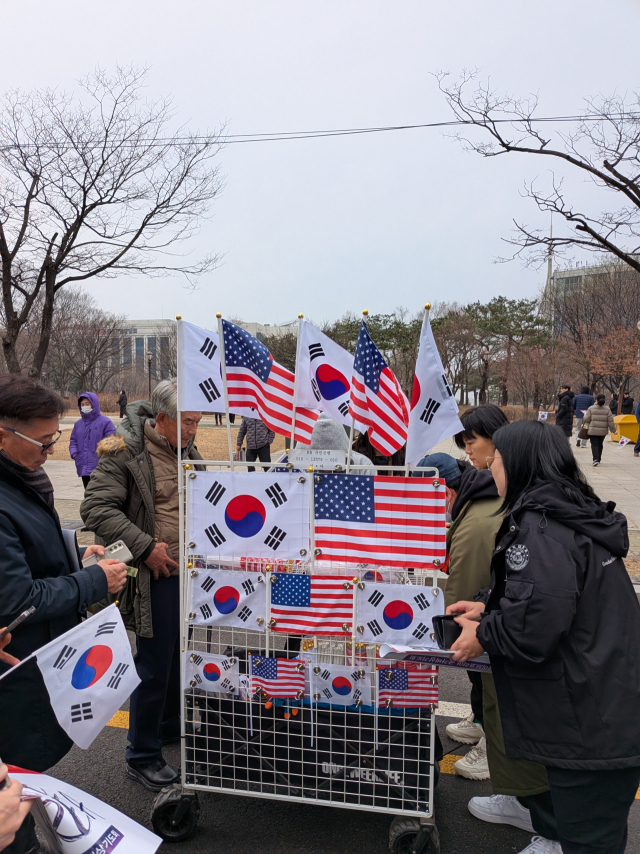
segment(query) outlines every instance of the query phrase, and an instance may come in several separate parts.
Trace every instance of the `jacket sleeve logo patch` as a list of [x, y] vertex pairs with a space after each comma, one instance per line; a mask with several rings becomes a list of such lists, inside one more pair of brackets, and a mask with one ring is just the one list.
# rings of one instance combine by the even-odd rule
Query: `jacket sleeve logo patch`
[[528, 548], [524, 545], [520, 544], [516, 544], [509, 547], [506, 552], [505, 555], [507, 565], [514, 571], [520, 571], [528, 564], [530, 556]]

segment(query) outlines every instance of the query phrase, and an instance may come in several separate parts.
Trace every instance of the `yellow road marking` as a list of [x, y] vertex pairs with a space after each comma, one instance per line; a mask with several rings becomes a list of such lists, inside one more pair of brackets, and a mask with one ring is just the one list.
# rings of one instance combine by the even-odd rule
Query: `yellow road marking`
[[129, 712], [125, 711], [119, 711], [114, 714], [112, 718], [108, 721], [107, 726], [129, 729]]

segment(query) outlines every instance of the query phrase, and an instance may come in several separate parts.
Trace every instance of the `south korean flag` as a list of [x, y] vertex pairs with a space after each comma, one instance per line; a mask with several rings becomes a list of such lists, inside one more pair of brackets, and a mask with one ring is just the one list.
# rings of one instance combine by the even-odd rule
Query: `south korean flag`
[[350, 383], [353, 370], [354, 356], [344, 349], [309, 322], [301, 320], [299, 330], [297, 352], [298, 378], [296, 406], [322, 410], [334, 420], [344, 425], [350, 425], [351, 419], [349, 412]]
[[190, 577], [190, 622], [195, 625], [215, 625], [240, 628], [261, 632], [265, 631], [266, 605], [266, 586], [263, 575], [257, 573], [229, 570], [197, 570], [198, 574]]
[[329, 703], [333, 705], [351, 706], [372, 705], [371, 684], [371, 670], [357, 665], [353, 667], [331, 664], [316, 664], [309, 668], [311, 696], [315, 702]]
[[308, 554], [310, 545], [309, 528], [309, 488], [305, 478], [293, 473], [270, 473], [260, 474], [241, 472], [196, 472], [187, 481], [187, 494], [189, 527], [188, 538], [193, 553], [226, 558], [302, 559]]
[[444, 598], [440, 589], [436, 587], [390, 584], [369, 583], [357, 591], [357, 631], [359, 640], [372, 643], [395, 643], [416, 648], [438, 648], [430, 636], [433, 630], [432, 617], [444, 613]]
[[192, 324], [179, 320], [177, 371], [178, 375], [178, 408], [182, 411], [202, 411], [223, 413], [225, 409], [221, 368], [219, 333], [206, 330]]
[[183, 688], [188, 691], [198, 689], [208, 692], [217, 693], [234, 694], [238, 692], [240, 679], [239, 666], [237, 658], [211, 654], [197, 651], [184, 651], [183, 656]]

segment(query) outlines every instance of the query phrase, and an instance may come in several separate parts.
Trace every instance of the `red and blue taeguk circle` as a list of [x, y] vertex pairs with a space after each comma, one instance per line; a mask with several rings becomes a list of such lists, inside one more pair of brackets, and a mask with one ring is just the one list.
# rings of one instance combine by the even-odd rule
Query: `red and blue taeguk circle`
[[226, 615], [231, 614], [237, 607], [239, 602], [240, 596], [239, 592], [233, 587], [229, 586], [225, 586], [218, 589], [214, 595], [214, 604], [219, 613]]
[[74, 688], [82, 690], [92, 686], [107, 672], [113, 660], [112, 650], [108, 647], [103, 645], [95, 645], [86, 650], [80, 657], [75, 666], [72, 674], [71, 683]]
[[413, 619], [413, 612], [411, 608], [406, 602], [399, 600], [394, 600], [385, 607], [383, 613], [383, 618], [385, 622], [391, 629], [398, 630], [406, 629], [411, 623]]
[[325, 400], [333, 400], [349, 392], [350, 388], [349, 383], [344, 375], [329, 365], [325, 364], [321, 364], [316, 371], [316, 378], [320, 392]]
[[337, 694], [341, 696], [345, 696], [352, 692], [352, 685], [350, 681], [346, 677], [342, 676], [338, 676], [333, 679], [332, 684], [333, 689]]
[[205, 678], [209, 681], [213, 682], [217, 682], [220, 678], [221, 674], [219, 667], [214, 663], [206, 663], [203, 668], [203, 674]]
[[225, 521], [230, 531], [240, 537], [249, 538], [259, 533], [263, 526], [266, 518], [266, 509], [258, 499], [250, 495], [239, 495], [230, 500], [225, 511]]

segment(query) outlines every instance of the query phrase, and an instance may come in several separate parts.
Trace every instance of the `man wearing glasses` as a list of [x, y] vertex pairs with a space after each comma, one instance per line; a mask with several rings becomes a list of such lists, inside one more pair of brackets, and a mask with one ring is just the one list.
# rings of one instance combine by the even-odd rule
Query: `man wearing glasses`
[[[20, 376], [0, 375], [0, 628], [8, 625], [20, 614], [33, 606], [36, 610], [14, 631], [0, 665], [0, 673], [6, 672], [14, 658], [21, 660], [79, 623], [89, 606], [122, 589], [126, 578], [126, 566], [115, 560], [105, 560], [85, 569], [80, 569], [79, 554], [68, 553], [54, 506], [53, 486], [43, 467], [60, 436], [59, 417], [64, 411], [63, 401], [57, 394], [35, 381]], [[49, 696], [35, 661], [31, 660], [2, 682], [0, 693], [0, 756], [7, 763], [42, 772], [57, 763], [71, 748], [72, 742], [59, 725], [50, 704]], [[8, 851], [29, 851], [36, 843], [32, 819], [28, 817]], [[90, 546], [83, 555], [104, 554], [103, 546]]]

